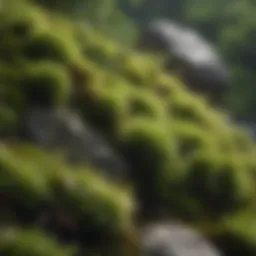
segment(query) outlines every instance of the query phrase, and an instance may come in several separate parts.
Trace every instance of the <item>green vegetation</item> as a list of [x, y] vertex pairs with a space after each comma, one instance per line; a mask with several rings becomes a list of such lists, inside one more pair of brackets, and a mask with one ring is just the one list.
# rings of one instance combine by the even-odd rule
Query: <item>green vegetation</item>
[[256, 20], [255, 16], [256, 8], [254, 0], [235, 1], [233, 0], [174, 0], [162, 0], [158, 1], [152, 0], [136, 0], [141, 4], [137, 4], [135, 8], [132, 5], [133, 0], [118, 0], [119, 4], [126, 15], [138, 25], [144, 24], [150, 20], [157, 18], [168, 18], [172, 20], [180, 22], [194, 28], [199, 32], [215, 46], [221, 54], [225, 61], [231, 69], [233, 86], [230, 94], [226, 99], [227, 106], [231, 109], [234, 114], [240, 118], [248, 120], [256, 121], [255, 110], [255, 87], [256, 79], [254, 70], [255, 66], [256, 49], [255, 44]]
[[[212, 109], [203, 98], [189, 93], [176, 77], [166, 75], [161, 69], [160, 61], [130, 50], [123, 49], [94, 31], [69, 21], [58, 14], [54, 14], [33, 5], [26, 5], [20, 1], [2, 8], [0, 15], [1, 39], [0, 71], [1, 95], [0, 129], [2, 137], [7, 134], [12, 135], [17, 128], [17, 123], [24, 110], [35, 104], [47, 106], [53, 109], [72, 107], [80, 111], [84, 119], [103, 134], [128, 162], [131, 178], [127, 184], [118, 184], [105, 179], [88, 167], [75, 168], [68, 165], [61, 157], [49, 154], [31, 145], [19, 144], [3, 139], [0, 148], [0, 171], [1, 207], [4, 211], [0, 216], [1, 233], [0, 252], [5, 256], [42, 255], [75, 255], [72, 247], [90, 254], [103, 252], [110, 255], [135, 255], [137, 243], [131, 240], [131, 234], [135, 235], [137, 231], [137, 216], [156, 218], [160, 210], [200, 228], [202, 232], [218, 241], [222, 239], [227, 244], [223, 245], [229, 256], [237, 255], [226, 245], [235, 238], [237, 249], [249, 256], [255, 256], [255, 232], [256, 228], [255, 215], [256, 183], [255, 178], [256, 162], [253, 157], [256, 151], [255, 145], [244, 132], [235, 127], [231, 127], [226, 116]], [[62, 244], [69, 244], [71, 249], [64, 249]], [[42, 217], [46, 223], [40, 226]], [[252, 231], [247, 230], [249, 225]]]
[[102, 32], [116, 39], [124, 45], [132, 46], [136, 43], [138, 32], [138, 27], [146, 24], [149, 20], [161, 18], [168, 18], [172, 20], [180, 22], [194, 28], [213, 44], [214, 44], [231, 70], [232, 76], [233, 87], [230, 93], [225, 99], [226, 104], [237, 117], [248, 120], [256, 120], [254, 111], [255, 107], [254, 87], [256, 80], [254, 71], [255, 63], [255, 33], [256, 27], [255, 14], [256, 8], [253, 0], [236, 1], [232, 0], [182, 0], [162, 0], [158, 1], [152, 0], [67, 0], [60, 1], [40, 0], [32, 0], [50, 8], [69, 15], [74, 19], [89, 22], [92, 26], [96, 26]]

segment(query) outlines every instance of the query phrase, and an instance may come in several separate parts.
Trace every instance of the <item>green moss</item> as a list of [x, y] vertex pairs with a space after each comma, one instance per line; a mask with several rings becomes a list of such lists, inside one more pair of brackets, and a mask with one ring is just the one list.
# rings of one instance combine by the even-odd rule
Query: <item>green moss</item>
[[75, 255], [75, 250], [66, 246], [63, 249], [63, 245], [60, 244], [52, 237], [39, 230], [28, 229], [16, 227], [1, 227], [0, 236], [0, 252], [2, 255], [17, 256], [43, 256], [47, 255], [66, 256], [71, 256]]
[[116, 46], [116, 45], [111, 42], [108, 42], [106, 39], [102, 38], [98, 38], [94, 43], [87, 46], [84, 50], [85, 57], [91, 59], [99, 65], [105, 68], [106, 69], [115, 69], [117, 64], [116, 62], [120, 56], [118, 55], [120, 54], [119, 50]]
[[0, 106], [0, 136], [6, 136], [9, 134], [13, 133], [17, 124], [17, 116], [16, 116], [14, 111], [11, 109], [4, 106]]
[[152, 212], [147, 214], [152, 214], [153, 212], [154, 206], [159, 204], [164, 200], [165, 196], [163, 192], [165, 188], [164, 185], [165, 172], [169, 166], [170, 154], [172, 147], [170, 137], [167, 130], [163, 127], [159, 126], [153, 119], [144, 118], [136, 119], [134, 120], [130, 120], [126, 126], [122, 130], [119, 142], [121, 144], [120, 148], [122, 153], [125, 157], [130, 166], [132, 172], [133, 180], [136, 185], [142, 204], [145, 204], [152, 209]]
[[229, 157], [224, 157], [213, 152], [204, 152], [204, 153], [195, 158], [190, 167], [186, 179], [186, 187], [191, 197], [194, 196], [198, 199], [198, 202], [204, 206], [204, 211], [207, 211], [209, 215], [220, 216], [227, 212], [231, 212], [242, 208], [251, 203], [251, 195], [253, 192], [254, 185], [248, 173], [233, 159]]
[[124, 146], [125, 155], [129, 156], [130, 154], [130, 159], [134, 164], [136, 168], [140, 166], [147, 166], [151, 169], [154, 169], [155, 171], [160, 170], [164, 167], [166, 162], [168, 162], [169, 153], [170, 153], [169, 149], [171, 148], [171, 141], [167, 139], [169, 138], [167, 130], [163, 127], [161, 127], [152, 120], [147, 120], [141, 119], [136, 120], [132, 121], [124, 128], [121, 141]]
[[63, 45], [61, 41], [62, 40], [56, 40], [59, 38], [54, 38], [53, 36], [49, 35], [40, 35], [34, 38], [33, 38], [29, 41], [27, 43], [24, 47], [24, 55], [29, 58], [35, 60], [46, 59], [50, 59], [60, 61], [66, 60], [67, 58], [66, 53], [64, 48], [63, 50]]
[[210, 113], [207, 109], [207, 105], [199, 96], [193, 95], [189, 93], [184, 90], [176, 90], [175, 93], [172, 93], [169, 99], [169, 109], [170, 115], [174, 117], [183, 121], [195, 122], [199, 125], [201, 124], [205, 126], [207, 125], [207, 118], [204, 117], [208, 114], [210, 114]]
[[250, 256], [255, 255], [256, 251], [256, 235], [255, 231], [256, 229], [255, 214], [253, 213], [256, 209], [249, 209], [228, 217], [222, 222], [220, 224], [216, 232], [212, 235], [213, 239], [217, 244], [217, 245], [221, 247], [225, 255], [240, 255], [244, 254]]
[[170, 101], [173, 95], [174, 95], [180, 90], [182, 90], [183, 86], [178, 79], [173, 76], [167, 75], [162, 71], [158, 73], [156, 80], [153, 84], [152, 88], [153, 92], [157, 95], [163, 100], [170, 103]]
[[70, 93], [71, 83], [69, 75], [65, 67], [48, 62], [42, 62], [44, 63], [39, 63], [33, 66], [29, 66], [21, 81], [20, 88], [25, 97], [27, 104], [56, 105], [66, 103], [69, 97]]
[[[41, 29], [44, 27], [43, 19], [44, 15], [40, 9], [34, 7], [25, 7], [23, 3], [21, 2], [15, 4], [11, 0], [9, 3], [5, 3], [1, 10], [0, 14], [1, 30], [1, 37], [0, 41], [1, 51], [1, 59], [11, 62], [15, 61], [15, 59], [21, 58], [21, 50], [24, 45], [29, 38], [34, 34], [36, 30]], [[26, 8], [26, 11], [19, 11], [23, 9], [21, 8]]]
[[[80, 229], [84, 229], [84, 231], [91, 225], [97, 225], [99, 233], [105, 232], [103, 233], [111, 234], [125, 230], [125, 228], [129, 228], [129, 224], [131, 224], [131, 216], [130, 214], [133, 206], [130, 200], [125, 193], [124, 193], [119, 189], [112, 187], [103, 180], [97, 178], [92, 172], [84, 170], [83, 172], [79, 172], [75, 174], [71, 174], [67, 172], [61, 172], [53, 181], [53, 187], [56, 200], [55, 202], [57, 207], [59, 206], [64, 212], [68, 212], [74, 218], [80, 222]], [[88, 218], [85, 221], [84, 217]]]
[[[126, 84], [122, 85], [122, 80], [118, 83], [119, 80], [115, 80], [109, 81], [106, 76], [103, 75], [102, 77], [96, 77], [95, 82], [95, 87], [85, 91], [85, 96], [82, 101], [80, 106], [85, 117], [89, 120], [98, 128], [105, 134], [109, 135], [113, 137], [118, 133], [121, 124], [126, 116], [128, 109], [128, 100], [129, 90], [126, 86]], [[105, 82], [106, 84], [102, 83]]]
[[[75, 170], [70, 168], [58, 157], [53, 158], [41, 151], [33, 147], [24, 145], [1, 146], [1, 169], [0, 173], [1, 177], [0, 188], [5, 192], [1, 195], [8, 198], [6, 209], [14, 207], [18, 210], [16, 219], [19, 219], [22, 215], [30, 213], [32, 219], [40, 215], [42, 209], [51, 209], [51, 211], [65, 215], [77, 226], [76, 232], [86, 237], [90, 237], [90, 233], [94, 233], [94, 239], [98, 240], [103, 238], [109, 241], [120, 236], [129, 230], [132, 225], [132, 218], [135, 208], [128, 191], [105, 180], [97, 175], [91, 170], [84, 168]], [[83, 240], [84, 244], [88, 242]]]
[[[1, 45], [0, 86], [1, 107], [0, 112], [0, 134], [14, 136], [18, 125], [18, 121], [24, 109], [39, 104], [54, 109], [61, 106], [70, 107], [81, 113], [84, 121], [102, 133], [125, 160], [130, 172], [129, 186], [135, 191], [134, 195], [119, 186], [96, 175], [93, 170], [85, 167], [78, 168], [68, 166], [62, 158], [23, 144], [19, 146], [8, 143], [0, 147], [0, 187], [6, 192], [0, 195], [5, 199], [1, 206], [7, 214], [0, 218], [1, 223], [11, 219], [18, 225], [24, 225], [24, 217], [28, 226], [33, 225], [45, 211], [54, 219], [52, 225], [61, 228], [61, 232], [46, 230], [57, 235], [75, 234], [78, 247], [89, 246], [102, 248], [102, 241], [105, 240], [109, 248], [119, 243], [133, 229], [134, 202], [138, 202], [139, 213], [144, 217], [162, 210], [171, 217], [175, 216], [182, 220], [192, 219], [193, 224], [202, 220], [211, 226], [218, 242], [223, 236], [229, 241], [236, 241], [238, 251], [250, 256], [255, 254], [252, 248], [254, 233], [246, 234], [246, 226], [253, 217], [242, 216], [236, 217], [230, 222], [225, 220], [232, 214], [236, 215], [241, 208], [249, 208], [248, 212], [253, 215], [252, 207], [256, 194], [256, 178], [255, 144], [245, 132], [230, 125], [227, 115], [212, 109], [205, 99], [189, 92], [175, 75], [167, 75], [162, 69], [160, 59], [147, 56], [131, 50], [127, 50], [98, 34], [92, 29], [86, 29], [61, 17], [55, 13], [32, 6], [27, 7], [13, 2], [8, 11], [0, 13]], [[1, 248], [15, 248], [21, 240], [8, 240]], [[71, 228], [56, 217], [61, 215], [72, 223]], [[17, 236], [21, 238], [31, 231], [20, 229]], [[19, 253], [25, 252], [26, 248], [19, 245]], [[235, 252], [228, 251], [227, 256], [235, 256]], [[43, 238], [34, 243], [46, 243]], [[57, 248], [60, 254], [55, 255], [65, 255]], [[226, 248], [224, 243], [221, 247]]]
[[157, 120], [161, 120], [161, 118], [166, 118], [166, 111], [164, 102], [162, 102], [157, 96], [152, 93], [144, 89], [136, 89], [138, 90], [134, 90], [134, 91], [129, 98], [129, 114], [133, 117], [135, 117], [142, 116], [155, 118]]
[[[49, 177], [47, 177], [47, 173], [51, 171], [48, 169], [44, 169], [44, 165], [40, 165], [44, 161], [37, 161], [41, 158], [36, 157], [37, 153], [32, 154], [33, 158], [30, 160], [24, 157], [24, 152], [21, 156], [12, 152], [9, 148], [5, 146], [1, 146], [1, 189], [8, 197], [10, 201], [19, 202], [27, 208], [40, 207], [43, 202], [47, 202], [51, 196], [49, 184]], [[22, 149], [25, 150], [25, 147]]]
[[187, 158], [192, 156], [202, 150], [206, 150], [206, 148], [212, 146], [212, 145], [214, 138], [211, 137], [211, 135], [210, 131], [201, 127], [190, 122], [182, 121], [178, 121], [178, 120], [174, 123], [176, 124], [171, 125], [172, 131], [174, 132], [176, 139], [177, 146], [182, 157], [183, 158]]
[[126, 52], [128, 53], [121, 57], [120, 69], [121, 73], [135, 86], [145, 86], [150, 87], [148, 86], [153, 85], [157, 78], [157, 76], [161, 69], [160, 70], [160, 65], [156, 65], [159, 63], [158, 59], [153, 56], [143, 56], [142, 54], [130, 52]]

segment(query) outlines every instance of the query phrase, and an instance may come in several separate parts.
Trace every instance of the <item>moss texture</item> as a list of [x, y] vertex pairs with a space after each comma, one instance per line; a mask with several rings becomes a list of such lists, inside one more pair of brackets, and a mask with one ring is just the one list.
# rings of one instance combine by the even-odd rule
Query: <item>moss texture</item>
[[[103, 255], [135, 255], [136, 241], [131, 241], [136, 235], [136, 224], [139, 216], [143, 218], [159, 218], [159, 214], [163, 211], [171, 217], [176, 217], [198, 228], [206, 235], [212, 238], [229, 256], [240, 255], [254, 256], [256, 252], [256, 224], [255, 220], [256, 178], [255, 144], [244, 132], [230, 125], [226, 116], [211, 108], [204, 99], [187, 91], [184, 86], [176, 77], [167, 75], [162, 71], [160, 61], [141, 53], [125, 49], [103, 37], [96, 32], [32, 5], [25, 5], [21, 2], [12, 5], [11, 1], [0, 13], [0, 28], [1, 32], [0, 45], [0, 80], [1, 84], [0, 129], [2, 140], [0, 151], [0, 167], [1, 209], [5, 209], [0, 215], [1, 234], [0, 253], [7, 256], [38, 255], [75, 255], [75, 251], [63, 248], [63, 243], [92, 255], [103, 250]], [[91, 169], [69, 167], [61, 157], [51, 155], [32, 145], [10, 143], [5, 140], [6, 136], [12, 136], [18, 128], [17, 123], [24, 110], [37, 104], [53, 108], [74, 108], [81, 112], [84, 120], [103, 134], [128, 162], [131, 179], [122, 185], [103, 179]], [[237, 250], [231, 248], [232, 241], [236, 241]]]

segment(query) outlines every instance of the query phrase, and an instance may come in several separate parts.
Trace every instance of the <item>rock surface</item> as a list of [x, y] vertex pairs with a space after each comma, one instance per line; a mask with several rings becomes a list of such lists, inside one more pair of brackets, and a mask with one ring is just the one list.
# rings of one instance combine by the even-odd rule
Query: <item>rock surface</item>
[[188, 228], [180, 224], [173, 223], [169, 224], [155, 224], [146, 228], [144, 232], [143, 239], [144, 251], [144, 255], [149, 256], [221, 256], [221, 254], [205, 239], [195, 231]]
[[30, 109], [25, 115], [23, 119], [22, 130], [22, 138], [34, 143], [39, 146], [46, 149], [51, 149], [63, 153], [69, 162], [73, 164], [88, 164], [105, 172], [109, 176], [122, 179], [126, 176], [126, 167], [123, 161], [105, 140], [85, 123], [81, 119], [75, 112], [67, 111], [55, 111], [48, 109], [36, 108], [34, 109]]
[[167, 68], [180, 67], [185, 68], [184, 78], [187, 83], [194, 91], [210, 93], [214, 97], [219, 98], [221, 94], [225, 92], [230, 86], [229, 73], [218, 53], [211, 44], [204, 39], [197, 31], [174, 23], [168, 20], [152, 20], [143, 31], [139, 43], [139, 48], [144, 50], [162, 52], [166, 53], [168, 57], [166, 64]]

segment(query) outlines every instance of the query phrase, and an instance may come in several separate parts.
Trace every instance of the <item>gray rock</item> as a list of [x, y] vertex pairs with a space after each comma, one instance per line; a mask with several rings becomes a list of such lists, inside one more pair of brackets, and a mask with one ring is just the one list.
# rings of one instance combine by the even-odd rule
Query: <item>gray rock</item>
[[256, 123], [252, 122], [243, 121], [237, 120], [239, 121], [235, 121], [235, 124], [239, 126], [240, 127], [244, 128], [251, 137], [255, 140], [256, 138]]
[[72, 164], [84, 164], [92, 166], [104, 171], [104, 172], [112, 177], [115, 177], [119, 179], [125, 178], [126, 171], [126, 167], [123, 161], [114, 150], [110, 147], [109, 143], [87, 125], [76, 113], [65, 110], [66, 111], [56, 111], [40, 108], [29, 109], [24, 116], [22, 123], [22, 138], [30, 141], [43, 148], [48, 149], [55, 150], [64, 154], [69, 162]]
[[148, 226], [143, 231], [143, 255], [148, 256], [221, 256], [217, 249], [199, 234], [195, 231], [191, 229], [180, 224], [174, 223], [161, 223]]
[[167, 57], [166, 67], [172, 69], [175, 67], [181, 67], [185, 70], [183, 78], [188, 86], [195, 91], [199, 92], [210, 93], [214, 97], [218, 98], [230, 88], [230, 80], [229, 73], [218, 53], [210, 43], [205, 40], [197, 31], [174, 23], [165, 19], [163, 20], [154, 20], [148, 24], [148, 25], [142, 32], [142, 34], [139, 40], [139, 48], [142, 50], [165, 53]]

